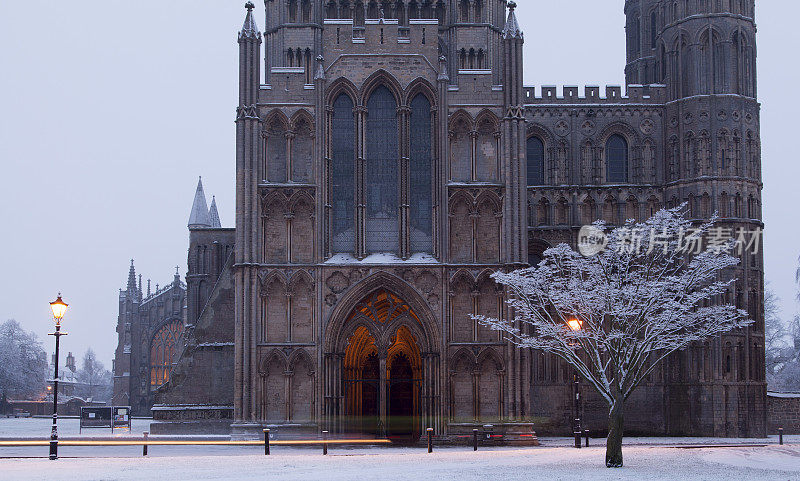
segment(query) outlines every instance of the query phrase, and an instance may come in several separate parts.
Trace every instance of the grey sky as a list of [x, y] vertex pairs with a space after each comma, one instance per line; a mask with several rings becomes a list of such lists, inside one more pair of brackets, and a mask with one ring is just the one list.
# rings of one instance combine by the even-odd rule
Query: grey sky
[[[81, 0], [77, 2], [0, 0], [0, 321], [13, 317], [42, 337], [51, 351], [49, 303], [60, 290], [71, 307], [63, 323], [70, 335], [63, 339], [63, 350], [80, 354], [91, 345], [109, 369], [116, 346], [117, 290], [125, 285], [130, 258], [135, 257], [137, 272], [162, 285], [171, 281], [176, 264], [185, 275], [188, 234], [186, 224], [197, 179], [202, 174], [207, 195], [216, 195], [223, 225], [232, 227], [234, 208], [234, 116], [237, 97], [237, 32], [244, 18], [243, 0], [201, 2], [184, 0], [158, 1]], [[791, 153], [795, 132], [791, 120], [800, 109], [792, 84], [798, 69], [789, 59], [797, 56], [788, 49], [800, 47], [800, 31], [793, 22], [800, 12], [798, 2], [757, 0], [759, 63], [759, 97], [762, 103], [766, 277], [782, 300], [786, 317], [796, 312], [793, 277], [800, 249], [796, 241], [800, 232], [794, 212], [800, 168]], [[525, 36], [525, 79], [527, 85], [622, 85], [625, 58], [623, 0], [574, 0], [566, 2], [520, 0], [518, 14]], [[263, 26], [263, 2], [256, 2], [259, 22]]]

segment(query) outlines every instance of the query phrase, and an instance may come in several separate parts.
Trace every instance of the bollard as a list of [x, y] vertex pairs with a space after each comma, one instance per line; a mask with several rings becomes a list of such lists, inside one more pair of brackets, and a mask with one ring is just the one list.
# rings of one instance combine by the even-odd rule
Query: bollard
[[585, 446], [588, 447], [589, 447], [589, 431], [587, 428], [584, 432], [585, 438]]
[[327, 455], [328, 453], [328, 445], [326, 441], [327, 441], [328, 431], [322, 431], [323, 439], [323, 455]]
[[142, 455], [147, 457], [148, 453], [148, 444], [147, 444], [149, 432], [143, 432], [143, 446]]
[[779, 442], [780, 445], [783, 445], [783, 428], [778, 428]]
[[473, 451], [477, 451], [478, 449], [478, 429], [473, 429]]
[[265, 455], [270, 455], [270, 444], [269, 437], [270, 429], [263, 429], [264, 437], [264, 443]]
[[428, 427], [426, 431], [427, 431], [428, 443], [428, 453], [432, 453], [433, 449], [433, 428]]
[[581, 447], [581, 437], [582, 433], [578, 430], [579, 431], [574, 431], [574, 447], [580, 449]]

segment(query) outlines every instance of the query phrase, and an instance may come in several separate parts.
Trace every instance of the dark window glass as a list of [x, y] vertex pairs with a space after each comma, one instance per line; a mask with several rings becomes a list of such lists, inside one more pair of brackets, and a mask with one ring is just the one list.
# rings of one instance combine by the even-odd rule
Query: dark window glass
[[655, 49], [658, 34], [657, 27], [657, 12], [653, 11], [650, 18], [651, 22], [651, 27], [650, 35], [651, 33], [650, 47]]
[[528, 186], [536, 186], [544, 184], [544, 145], [541, 139], [537, 137], [530, 137], [527, 141], [527, 171]]
[[389, 252], [399, 252], [399, 228], [398, 215], [399, 195], [398, 160], [399, 155], [398, 148], [397, 106], [395, 98], [387, 88], [382, 86], [376, 89], [371, 95], [367, 103], [366, 149], [366, 249], [368, 253]]
[[607, 182], [614, 183], [623, 183], [627, 182], [628, 160], [628, 145], [626, 140], [622, 137], [618, 135], [613, 135], [608, 141], [606, 145]]
[[410, 247], [412, 252], [432, 252], [432, 145], [431, 122], [431, 105], [425, 95], [419, 94], [411, 101], [410, 145], [410, 163], [409, 167], [410, 179]]
[[334, 108], [332, 126], [332, 180], [331, 184], [332, 210], [332, 231], [331, 248], [334, 253], [353, 253], [355, 249], [354, 204], [354, 169], [355, 155], [354, 151], [355, 135], [355, 126], [352, 101], [347, 95], [341, 94], [334, 103]]

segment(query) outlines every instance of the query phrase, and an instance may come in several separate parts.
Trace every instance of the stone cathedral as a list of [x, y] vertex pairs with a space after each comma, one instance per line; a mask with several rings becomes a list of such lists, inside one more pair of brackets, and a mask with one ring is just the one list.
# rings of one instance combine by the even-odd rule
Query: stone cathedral
[[[527, 442], [539, 434], [566, 434], [577, 416], [589, 430], [602, 431], [608, 426], [606, 406], [586, 384], [574, 384], [571, 369], [551, 355], [516, 348], [498, 334], [472, 321], [469, 314], [509, 317], [504, 293], [489, 277], [492, 272], [536, 265], [546, 248], [564, 242], [575, 245], [579, 228], [601, 217], [613, 225], [631, 218], [643, 220], [659, 209], [687, 203], [692, 218], [701, 219], [718, 212], [725, 227], [761, 228], [760, 108], [756, 95], [756, 32], [754, 0], [626, 0], [627, 87], [528, 87], [523, 84], [523, 31], [511, 0], [266, 0], [264, 32], [257, 27], [255, 6], [248, 2], [239, 43], [239, 93], [236, 114], [236, 229], [226, 229], [196, 220], [190, 223], [186, 320], [170, 376], [155, 389], [154, 431], [209, 426], [239, 435], [254, 435], [269, 426], [278, 437], [328, 431], [342, 435], [374, 435], [414, 441], [430, 426], [440, 438], [454, 440], [478, 427], [507, 442]], [[756, 324], [676, 354], [648, 379], [626, 404], [626, 434], [760, 436], [766, 435], [762, 254], [744, 254], [727, 301], [749, 311]]]

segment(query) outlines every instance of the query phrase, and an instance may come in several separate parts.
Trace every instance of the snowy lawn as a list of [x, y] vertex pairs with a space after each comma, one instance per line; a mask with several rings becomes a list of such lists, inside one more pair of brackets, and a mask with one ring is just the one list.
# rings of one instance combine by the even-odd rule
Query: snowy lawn
[[[0, 417], [0, 438], [36, 438], [49, 437], [52, 424], [52, 418], [10, 418]], [[79, 418], [58, 418], [58, 429], [59, 437], [112, 437], [111, 428], [85, 428], [79, 435]], [[152, 419], [132, 419], [132, 430], [121, 428], [114, 428], [113, 437], [142, 436], [143, 431], [148, 431]]]
[[[476, 453], [465, 447], [436, 447], [434, 454], [427, 454], [424, 448], [330, 446], [329, 456], [322, 456], [320, 447], [295, 447], [273, 446], [271, 456], [265, 457], [261, 446], [150, 446], [148, 458], [141, 457], [141, 447], [61, 447], [58, 452], [62, 457], [55, 463], [46, 459], [48, 447], [0, 448], [0, 479], [5, 480], [140, 480], [197, 480], [213, 479], [236, 480], [262, 478], [288, 480], [421, 479], [444, 480], [497, 479], [501, 480], [532, 479], [564, 480], [597, 479], [661, 479], [676, 481], [680, 479], [731, 480], [800, 480], [800, 436], [785, 436], [785, 441], [792, 445], [776, 446], [777, 439], [677, 438], [625, 438], [625, 469], [609, 470], [603, 466], [605, 439], [591, 439], [591, 448], [573, 449], [571, 438], [541, 438], [542, 447], [520, 448], [482, 448]], [[12, 419], [0, 418], [0, 438], [46, 438], [49, 434], [50, 419]], [[766, 447], [680, 449], [666, 446], [693, 444], [738, 444], [771, 443]], [[60, 419], [59, 430], [62, 437], [78, 438], [78, 419]], [[150, 420], [134, 420], [133, 432], [115, 431], [114, 438], [138, 437], [149, 428]], [[79, 437], [110, 437], [109, 429], [91, 429]]]
[[[604, 467], [604, 449], [598, 446], [579, 450], [564, 447], [506, 448], [480, 450], [476, 453], [464, 448], [437, 449], [433, 454], [414, 448], [332, 449], [330, 456], [323, 456], [317, 450], [275, 447], [270, 457], [255, 453], [229, 456], [219, 455], [190, 456], [185, 451], [178, 456], [165, 456], [165, 448], [157, 447], [151, 457], [93, 458], [62, 458], [57, 461], [42, 459], [0, 459], [0, 477], [5, 480], [158, 480], [193, 480], [219, 479], [230, 480], [260, 479], [303, 480], [392, 480], [431, 479], [435, 481], [480, 479], [519, 480], [541, 479], [556, 480], [605, 479], [641, 480], [662, 479], [675, 481], [682, 479], [726, 480], [779, 480], [800, 479], [800, 446], [772, 446], [765, 448], [734, 448], [688, 449], [637, 446], [625, 448], [625, 468], [610, 470]], [[194, 454], [205, 452], [206, 448], [195, 448]]]

